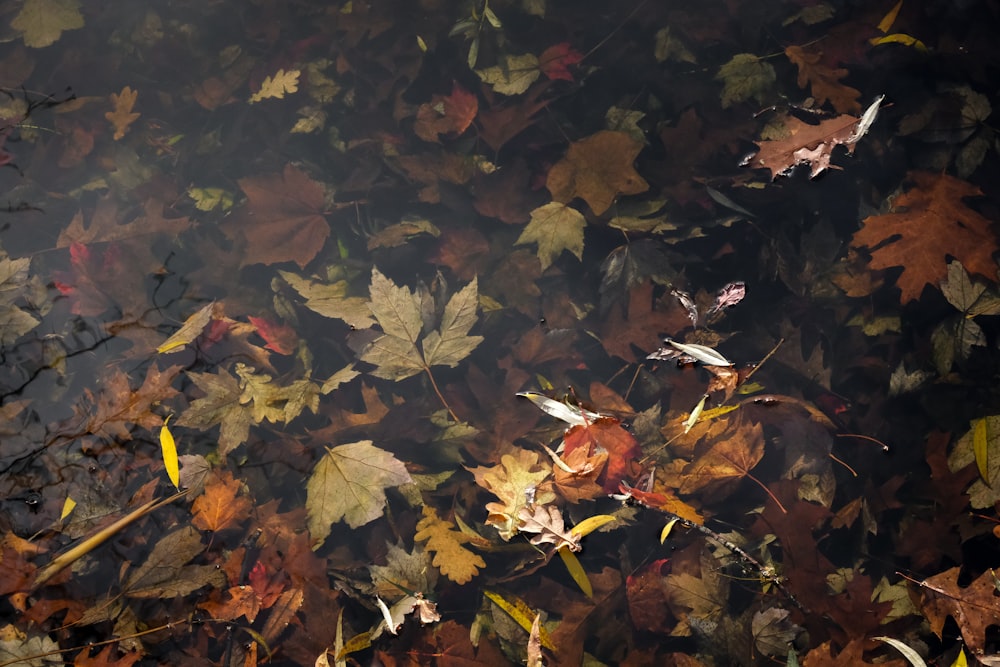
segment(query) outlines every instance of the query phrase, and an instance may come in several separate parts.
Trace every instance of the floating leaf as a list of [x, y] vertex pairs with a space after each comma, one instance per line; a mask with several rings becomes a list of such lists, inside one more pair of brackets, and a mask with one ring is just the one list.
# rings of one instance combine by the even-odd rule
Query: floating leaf
[[308, 525], [314, 544], [321, 544], [329, 534], [332, 524], [342, 520], [354, 529], [382, 516], [386, 501], [385, 489], [401, 485], [412, 481], [403, 463], [389, 453], [374, 446], [371, 441], [366, 440], [326, 449], [325, 453], [316, 465], [307, 483], [307, 501]]
[[137, 99], [138, 91], [133, 91], [129, 86], [125, 86], [119, 94], [111, 93], [111, 100], [114, 107], [114, 111], [105, 113], [105, 117], [115, 128], [113, 139], [117, 141], [123, 138], [129, 126], [140, 117], [140, 113], [131, 112]]
[[531, 211], [531, 220], [516, 241], [516, 245], [537, 243], [537, 255], [544, 272], [565, 249], [574, 254], [578, 259], [582, 259], [586, 221], [583, 215], [577, 210], [559, 202], [551, 202]]
[[83, 28], [84, 19], [79, 9], [79, 0], [25, 0], [20, 11], [11, 22], [11, 27], [21, 32], [25, 46], [39, 48], [51, 45], [59, 39], [63, 31]]
[[623, 132], [603, 130], [570, 145], [564, 158], [550, 169], [545, 183], [556, 202], [569, 203], [575, 196], [584, 199], [596, 215], [602, 215], [608, 210], [618, 194], [633, 195], [648, 191], [649, 185], [636, 171], [633, 164], [644, 145]]
[[164, 465], [166, 471], [169, 479], [174, 486], [179, 490], [179, 463], [175, 441], [167, 425], [169, 418], [164, 421], [159, 434], [159, 438]]
[[288, 70], [280, 69], [273, 75], [265, 78], [261, 84], [260, 89], [249, 98], [249, 103], [252, 104], [267, 99], [281, 99], [287, 94], [298, 92], [299, 77], [301, 74], [301, 70]]
[[553, 501], [555, 496], [551, 489], [542, 483], [551, 475], [550, 467], [541, 465], [538, 453], [518, 448], [513, 454], [503, 454], [499, 465], [491, 467], [480, 467], [469, 469], [475, 477], [477, 484], [494, 494], [501, 502], [491, 502], [485, 506], [489, 514], [486, 523], [495, 527], [503, 539], [509, 540], [517, 533], [522, 509], [533, 503], [544, 505]]
[[523, 93], [540, 77], [539, 59], [531, 54], [524, 54], [519, 56], [509, 55], [501, 56], [499, 65], [476, 71], [481, 80], [492, 87], [496, 93], [509, 96]]
[[423, 516], [417, 524], [414, 540], [420, 542], [426, 542], [425, 549], [435, 553], [432, 564], [440, 569], [441, 573], [456, 583], [465, 584], [472, 580], [486, 564], [481, 557], [463, 546], [475, 538], [454, 529], [454, 525], [439, 518], [435, 509], [425, 505], [422, 510]]
[[329, 284], [307, 279], [286, 271], [279, 271], [279, 275], [306, 300], [305, 306], [325, 317], [340, 319], [352, 327], [359, 329], [369, 328], [375, 323], [365, 298], [347, 296], [349, 285], [345, 279]]
[[724, 86], [721, 96], [722, 107], [726, 108], [753, 98], [759, 103], [763, 104], [766, 95], [775, 82], [777, 77], [774, 69], [771, 65], [749, 52], [736, 55], [721, 67], [714, 79], [723, 81]]
[[242, 486], [241, 482], [235, 479], [230, 471], [216, 469], [205, 484], [204, 492], [195, 499], [192, 505], [192, 522], [198, 529], [216, 532], [239, 525], [249, 517], [253, 508], [249, 499], [240, 493]]

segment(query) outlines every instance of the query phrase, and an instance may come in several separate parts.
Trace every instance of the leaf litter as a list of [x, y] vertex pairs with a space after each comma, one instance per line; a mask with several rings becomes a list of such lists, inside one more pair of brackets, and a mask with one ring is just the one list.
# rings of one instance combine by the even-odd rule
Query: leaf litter
[[0, 264], [2, 571], [4, 659], [33, 664], [56, 652], [75, 664], [473, 664], [901, 664], [901, 660], [960, 665], [963, 644], [979, 664], [995, 664], [998, 448], [997, 358], [996, 132], [990, 124], [996, 65], [986, 54], [1000, 25], [983, 4], [942, 12], [906, 0], [867, 12], [828, 3], [736, 3], [723, 13], [706, 6], [561, 7], [541, 1], [468, 5], [257, 3], [233, 13], [223, 4], [145, 7], [125, 13], [66, 0], [27, 0], [8, 12], [0, 107], [0, 156], [6, 205]]

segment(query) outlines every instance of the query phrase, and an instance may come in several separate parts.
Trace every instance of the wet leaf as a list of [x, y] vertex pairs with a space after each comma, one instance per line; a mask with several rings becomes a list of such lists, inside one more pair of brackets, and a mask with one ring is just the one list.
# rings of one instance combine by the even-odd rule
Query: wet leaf
[[803, 89], [808, 84], [817, 105], [822, 105], [828, 101], [838, 113], [858, 113], [862, 110], [858, 100], [861, 92], [839, 81], [849, 74], [848, 69], [832, 67], [824, 61], [822, 52], [814, 49], [808, 49], [795, 45], [791, 45], [785, 48], [785, 54], [798, 68], [799, 72], [797, 84]]
[[993, 571], [984, 572], [967, 587], [962, 588], [957, 584], [961, 567], [955, 567], [922, 581], [920, 587], [920, 609], [927, 619], [934, 634], [941, 638], [947, 617], [951, 616], [957, 623], [966, 645], [973, 653], [981, 655], [986, 645], [986, 633], [989, 626], [995, 624], [995, 620], [1000, 611]]
[[132, 111], [138, 96], [138, 91], [133, 91], [129, 86], [125, 86], [119, 94], [112, 93], [110, 97], [115, 110], [105, 113], [105, 118], [111, 123], [115, 130], [113, 139], [117, 141], [124, 137], [130, 125], [141, 116]]
[[633, 163], [643, 147], [642, 143], [636, 141], [626, 133], [604, 130], [571, 144], [564, 158], [550, 169], [546, 184], [555, 201], [567, 204], [577, 196], [585, 200], [596, 215], [602, 215], [608, 210], [618, 195], [633, 195], [648, 191], [649, 185], [635, 170]]
[[254, 423], [250, 410], [243, 408], [241, 401], [242, 391], [238, 379], [222, 368], [213, 373], [188, 372], [187, 375], [205, 395], [192, 401], [187, 410], [182, 413], [176, 423], [180, 426], [192, 427], [205, 430], [220, 424], [221, 428], [218, 442], [220, 456], [224, 456], [248, 439], [250, 425]]
[[265, 99], [283, 99], [285, 95], [297, 92], [299, 83], [300, 70], [288, 70], [280, 69], [273, 75], [266, 77], [261, 84], [260, 89], [249, 98], [249, 103], [252, 104], [259, 102]]
[[535, 534], [528, 540], [533, 544], [537, 545], [548, 544], [554, 545], [553, 549], [557, 551], [565, 547], [572, 551], [577, 551], [581, 549], [580, 536], [574, 535], [565, 528], [561, 510], [554, 505], [542, 505], [535, 504], [519, 508], [518, 517], [521, 522], [518, 531]]
[[862, 229], [855, 233], [851, 244], [857, 247], [868, 247], [872, 257], [870, 267], [878, 270], [902, 265], [903, 270], [897, 280], [902, 303], [918, 299], [926, 284], [936, 285], [948, 276], [948, 256], [961, 262], [968, 271], [985, 276], [993, 276], [997, 267], [991, 256], [998, 248], [992, 222], [965, 203], [964, 198], [982, 196], [978, 187], [948, 175], [914, 170], [907, 175], [912, 187], [894, 199], [890, 212], [865, 218]]
[[540, 76], [539, 59], [531, 53], [518, 56], [510, 55], [501, 56], [499, 65], [475, 71], [481, 80], [492, 87], [496, 93], [510, 96], [524, 93]]
[[749, 52], [736, 55], [721, 67], [714, 79], [724, 82], [721, 100], [723, 108], [727, 108], [733, 105], [753, 99], [762, 105], [776, 80], [776, 74], [774, 68], [768, 63]]
[[354, 529], [382, 516], [387, 501], [385, 489], [412, 482], [404, 464], [389, 453], [374, 446], [371, 441], [366, 440], [329, 448], [315, 466], [307, 484], [307, 498], [308, 526], [315, 546], [321, 544], [329, 534], [332, 524], [343, 520]]
[[136, 391], [131, 390], [129, 379], [120, 368], [112, 369], [104, 380], [103, 387], [96, 396], [88, 391], [93, 408], [87, 416], [86, 432], [104, 436], [110, 439], [128, 440], [132, 438], [130, 424], [151, 430], [162, 425], [163, 419], [152, 411], [160, 402], [170, 399], [179, 392], [170, 385], [181, 370], [181, 366], [172, 366], [162, 371], [154, 364], [149, 366], [143, 383]]
[[340, 280], [329, 284], [307, 279], [286, 271], [278, 271], [279, 275], [306, 300], [305, 306], [323, 316], [342, 320], [350, 326], [359, 329], [369, 328], [375, 323], [365, 298], [347, 296], [349, 287], [347, 280]]
[[0, 661], [7, 662], [13, 665], [24, 665], [28, 667], [45, 667], [49, 662], [48, 658], [38, 656], [59, 653], [59, 645], [46, 634], [40, 632], [28, 634], [20, 630], [13, 624], [8, 624], [0, 628]]
[[266, 342], [265, 348], [282, 355], [290, 355], [294, 353], [299, 339], [298, 335], [293, 327], [287, 324], [281, 324], [266, 318], [248, 316], [248, 320], [253, 324], [257, 332]]
[[36, 48], [46, 47], [56, 42], [64, 31], [78, 29], [84, 27], [84, 19], [79, 9], [79, 2], [75, 0], [26, 0], [20, 11], [11, 22], [11, 27], [21, 32], [25, 46]]
[[242, 485], [230, 471], [217, 469], [209, 477], [205, 484], [204, 492], [195, 499], [192, 505], [192, 524], [202, 530], [216, 532], [237, 526], [248, 518], [252, 510], [252, 504], [246, 496], [240, 494]]
[[174, 486], [179, 490], [179, 463], [176, 446], [174, 438], [167, 425], [168, 418], [160, 429], [159, 438], [164, 465], [166, 471], [169, 479]]
[[981, 315], [993, 315], [1000, 314], [1000, 295], [979, 281], [973, 282], [959, 260], [953, 260], [948, 263], [947, 279], [940, 284], [943, 295], [955, 308], [964, 313], [968, 317], [975, 317]]
[[183, 349], [201, 335], [213, 318], [222, 315], [222, 310], [216, 302], [210, 302], [187, 318], [181, 327], [157, 348], [158, 353], [163, 354]]
[[537, 453], [518, 448], [513, 454], [504, 454], [499, 465], [490, 467], [481, 466], [470, 470], [475, 477], [477, 484], [495, 495], [501, 501], [488, 503], [485, 507], [489, 513], [485, 524], [494, 526], [504, 540], [509, 540], [519, 531], [521, 509], [527, 507], [531, 502], [544, 505], [553, 501], [555, 496], [545, 481], [551, 473], [550, 469], [541, 462]]
[[436, 365], [456, 366], [472, 352], [482, 340], [482, 336], [469, 336], [468, 332], [477, 320], [478, 296], [478, 283], [475, 279], [450, 298], [444, 309], [439, 327], [421, 338], [423, 323], [419, 296], [405, 287], [398, 287], [375, 268], [372, 273], [369, 307], [385, 334], [367, 346], [360, 360], [376, 365], [372, 374], [378, 377], [400, 381]]
[[486, 564], [481, 557], [463, 546], [475, 538], [455, 529], [453, 524], [438, 517], [436, 510], [427, 506], [423, 506], [423, 516], [417, 524], [414, 540], [420, 542], [426, 542], [425, 548], [435, 554], [432, 564], [440, 570], [442, 574], [458, 584], [465, 584], [472, 580]]
[[40, 320], [18, 304], [23, 304], [26, 297], [30, 297], [32, 290], [32, 283], [29, 279], [30, 258], [25, 258], [13, 260], [5, 255], [0, 255], [0, 345], [8, 346], [40, 324]]
[[110, 197], [101, 197], [90, 219], [90, 224], [85, 226], [82, 212], [76, 214], [70, 223], [60, 232], [56, 245], [61, 248], [79, 244], [104, 243], [146, 237], [152, 234], [162, 234], [173, 238], [190, 228], [192, 223], [189, 217], [164, 217], [165, 206], [163, 202], [154, 198], [147, 199], [143, 207], [143, 213], [128, 221], [123, 221], [124, 216], [119, 215], [117, 203]]
[[470, 126], [478, 111], [478, 101], [475, 95], [465, 90], [455, 82], [450, 95], [434, 95], [429, 103], [422, 104], [419, 108], [413, 130], [420, 138], [430, 142], [440, 142], [441, 135], [460, 135]]
[[539, 67], [544, 75], [551, 80], [563, 80], [571, 82], [575, 80], [573, 74], [568, 68], [582, 61], [583, 54], [572, 48], [568, 42], [562, 42], [547, 48], [539, 57]]
[[204, 550], [200, 535], [193, 527], [185, 526], [167, 534], [155, 544], [152, 551], [142, 563], [130, 570], [123, 584], [126, 596], [133, 598], [169, 598], [183, 596], [205, 586], [225, 586], [225, 574], [213, 565], [187, 565], [187, 563]]
[[729, 427], [721, 434], [716, 437], [710, 447], [701, 454], [690, 464], [684, 468], [682, 475], [682, 483], [679, 490], [683, 495], [707, 488], [716, 489], [727, 481], [738, 480], [749, 475], [751, 471], [764, 456], [764, 443], [763, 430], [761, 424], [749, 425], [739, 425], [730, 423]]
[[537, 255], [544, 272], [565, 249], [574, 254], [578, 259], [582, 259], [586, 221], [583, 215], [575, 209], [558, 202], [551, 202], [532, 211], [530, 221], [516, 241], [516, 245], [537, 244]]
[[607, 451], [608, 459], [603, 472], [597, 479], [607, 493], [612, 493], [617, 491], [621, 482], [629, 472], [631, 464], [642, 456], [642, 450], [638, 442], [627, 430], [623, 428], [619, 419], [607, 417], [602, 417], [589, 423], [572, 427], [564, 436], [564, 452], [568, 458], [576, 449], [582, 449], [591, 457]]

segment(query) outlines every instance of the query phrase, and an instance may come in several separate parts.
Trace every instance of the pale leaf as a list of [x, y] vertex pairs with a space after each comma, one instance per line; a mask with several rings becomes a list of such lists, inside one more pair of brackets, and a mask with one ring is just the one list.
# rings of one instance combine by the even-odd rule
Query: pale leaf
[[560, 202], [551, 202], [531, 211], [530, 221], [516, 241], [516, 245], [537, 243], [537, 254], [544, 272], [565, 249], [574, 254], [578, 259], [582, 259], [584, 240], [585, 217], [578, 211]]

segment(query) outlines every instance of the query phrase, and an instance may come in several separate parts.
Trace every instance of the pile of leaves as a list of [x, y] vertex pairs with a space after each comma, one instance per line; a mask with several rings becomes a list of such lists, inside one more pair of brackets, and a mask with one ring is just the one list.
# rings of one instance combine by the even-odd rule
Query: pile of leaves
[[0, 594], [0, 664], [148, 665], [367, 664], [695, 665], [997, 664], [1000, 453], [997, 248], [996, 36], [1000, 20], [990, 3], [837, 2], [577, 3], [543, 0], [91, 4], [70, 0], [19, 0], [0, 18], [8, 33], [0, 49], [0, 184], [6, 205], [0, 243]]

